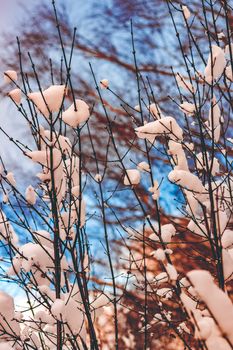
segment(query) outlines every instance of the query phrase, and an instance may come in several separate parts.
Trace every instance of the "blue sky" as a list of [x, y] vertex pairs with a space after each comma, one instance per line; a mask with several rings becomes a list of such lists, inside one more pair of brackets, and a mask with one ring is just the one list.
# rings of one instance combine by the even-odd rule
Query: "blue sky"
[[[18, 0], [1, 0], [0, 5], [0, 10], [1, 8], [0, 15], [0, 30], [1, 32], [5, 31], [7, 32], [15, 27], [19, 19], [23, 14], [23, 9], [20, 5], [20, 1]], [[36, 0], [26, 0], [22, 2], [27, 6], [25, 7], [32, 9], [39, 2]]]

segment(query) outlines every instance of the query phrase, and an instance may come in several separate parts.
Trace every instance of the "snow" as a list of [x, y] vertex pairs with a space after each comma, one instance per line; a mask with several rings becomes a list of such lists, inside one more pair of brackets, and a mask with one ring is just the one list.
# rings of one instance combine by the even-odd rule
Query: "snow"
[[161, 288], [157, 290], [156, 293], [157, 295], [166, 299], [170, 299], [172, 296], [172, 290], [169, 288]]
[[190, 220], [189, 225], [188, 223], [187, 229], [191, 231], [193, 233], [202, 237], [207, 237], [207, 230], [206, 226], [202, 223], [199, 222], [199, 220], [195, 219], [195, 222], [194, 220]]
[[214, 323], [212, 318], [208, 317], [203, 317], [197, 322], [198, 330], [198, 337], [203, 340], [207, 340], [211, 334], [212, 330], [214, 326]]
[[[65, 194], [66, 186], [65, 179], [65, 175], [63, 169], [62, 154], [60, 150], [55, 148], [52, 149], [52, 153], [48, 148], [44, 150], [27, 152], [25, 154], [35, 162], [41, 164], [43, 167], [43, 173], [37, 174], [41, 181], [48, 181], [51, 189], [51, 176], [53, 173], [54, 183], [55, 189], [57, 193], [57, 202], [60, 203]], [[52, 161], [52, 167], [51, 164], [51, 159]]]
[[233, 74], [231, 65], [229, 66], [227, 66], [225, 70], [225, 72], [227, 79], [231, 81], [232, 83], [233, 79]]
[[153, 115], [152, 116], [155, 118], [153, 119], [161, 119], [163, 116], [161, 111], [158, 105], [154, 103], [153, 103], [149, 105], [148, 108], [149, 113]]
[[197, 304], [198, 303], [189, 296], [182, 290], [180, 297], [181, 300], [187, 312], [191, 317], [192, 313], [195, 315], [196, 320], [200, 318], [200, 310], [199, 310], [196, 308]]
[[80, 193], [80, 186], [73, 186], [71, 190], [71, 192], [74, 197], [78, 197]]
[[212, 102], [212, 106], [209, 111], [209, 128], [210, 128], [209, 132], [211, 139], [212, 137], [212, 132], [214, 136], [214, 141], [217, 143], [219, 141], [221, 128], [220, 125], [221, 116], [221, 112], [219, 107], [216, 101], [216, 98], [214, 97]]
[[[48, 285], [43, 284], [38, 286], [38, 289], [40, 293], [41, 294], [46, 297], [52, 300], [53, 302], [56, 299], [55, 292], [50, 289]], [[53, 322], [51, 323], [54, 323], [54, 319]]]
[[190, 18], [191, 14], [187, 6], [183, 5], [182, 4], [182, 8], [185, 19], [188, 20]]
[[26, 190], [25, 196], [26, 200], [29, 204], [34, 205], [36, 202], [37, 195], [34, 188], [32, 187], [34, 186], [29, 185]]
[[75, 112], [75, 108], [74, 103], [64, 112], [63, 111], [62, 117], [63, 121], [70, 126], [75, 128], [75, 127], [79, 126], [79, 124], [86, 122], [90, 116], [89, 107], [83, 100], [77, 99], [75, 101], [77, 110]]
[[188, 151], [193, 151], [194, 149], [194, 144], [193, 143], [189, 143], [185, 142], [184, 144], [185, 144], [186, 149], [188, 149]]
[[65, 162], [67, 170], [68, 177], [70, 177], [72, 181], [72, 184], [75, 188], [75, 186], [79, 186], [79, 159], [78, 157], [73, 155], [72, 157], [67, 159]]
[[208, 349], [209, 350], [231, 350], [232, 348], [224, 338], [217, 336], [210, 336], [206, 341], [206, 345]]
[[69, 138], [62, 135], [57, 136], [59, 137], [54, 137], [54, 146], [58, 149], [64, 154], [68, 156], [71, 156], [72, 150], [72, 146], [70, 141]]
[[221, 240], [223, 248], [227, 248], [233, 245], [233, 231], [229, 229], [227, 229], [223, 232]]
[[166, 257], [164, 250], [162, 248], [158, 248], [157, 250], [153, 252], [154, 257], [159, 261], [163, 261], [167, 258]]
[[96, 174], [94, 178], [96, 182], [101, 182], [102, 180], [102, 178], [101, 174]]
[[55, 325], [45, 325], [43, 329], [43, 332], [48, 335], [46, 338], [46, 345], [49, 350], [56, 350], [57, 348], [55, 344], [56, 342], [57, 330]]
[[165, 266], [166, 271], [171, 281], [176, 281], [178, 277], [178, 274], [175, 267], [171, 264], [169, 263], [168, 262]]
[[107, 79], [103, 79], [100, 81], [100, 85], [101, 89], [107, 89], [109, 86], [109, 81]]
[[16, 104], [20, 104], [21, 102], [21, 90], [18, 88], [11, 90], [8, 94]]
[[150, 193], [151, 191], [152, 195], [152, 199], [154, 200], [157, 200], [158, 199], [160, 194], [159, 185], [157, 181], [154, 181], [154, 185], [148, 189]]
[[[0, 311], [1, 309], [0, 316], [0, 339], [3, 340], [10, 337], [11, 334], [13, 338], [14, 336], [15, 335], [19, 335], [19, 326], [18, 322], [13, 319], [14, 317], [14, 301], [12, 297], [4, 291], [0, 291]], [[7, 332], [8, 333], [8, 337], [6, 337]]]
[[49, 314], [47, 310], [42, 310], [44, 309], [37, 311], [35, 314], [35, 320], [38, 321], [45, 322], [43, 323], [51, 324], [51, 325], [55, 323], [55, 321], [53, 317]]
[[50, 181], [51, 179], [51, 175], [48, 173], [44, 174], [46, 173], [38, 173], [36, 176], [43, 182]]
[[188, 334], [190, 334], [191, 333], [185, 322], [183, 322], [179, 324], [179, 329], [184, 332]]
[[59, 112], [62, 106], [63, 101], [66, 94], [66, 90], [65, 85], [52, 85], [47, 89], [42, 91], [42, 93], [40, 92], [33, 92], [28, 94], [28, 98], [32, 101], [40, 113], [41, 113], [47, 118], [49, 118], [51, 112]]
[[226, 45], [224, 50], [225, 54], [226, 57], [227, 55], [230, 59], [230, 46], [231, 46], [231, 50], [233, 54], [233, 45], [232, 43], [229, 47], [229, 45]]
[[3, 196], [2, 201], [5, 205], [6, 204], [9, 202], [9, 198], [8, 193], [4, 193]]
[[6, 176], [6, 178], [11, 186], [16, 187], [16, 182], [14, 176], [15, 175], [11, 172], [8, 172]]
[[[211, 173], [212, 175], [216, 175], [219, 171], [219, 162], [217, 158], [213, 157], [211, 161], [211, 159], [208, 152], [206, 152], [206, 155], [208, 163], [209, 169], [211, 168]], [[201, 153], [196, 154], [196, 163], [197, 169], [203, 170], [203, 169], [207, 170], [206, 161], [205, 157], [203, 156], [203, 152], [199, 152]], [[215, 137], [219, 138], [220, 134], [220, 128], [216, 128], [214, 132], [215, 133]], [[216, 133], [217, 131], [217, 135]]]
[[187, 78], [185, 79], [181, 74], [177, 73], [176, 75], [176, 79], [178, 86], [185, 90], [186, 91], [190, 92], [194, 92], [194, 88], [193, 85], [189, 82]]
[[173, 140], [170, 140], [168, 143], [168, 154], [172, 156], [172, 160], [174, 164], [176, 170], [182, 170], [189, 171], [188, 164], [184, 150], [182, 144]]
[[168, 281], [168, 276], [166, 272], [161, 272], [161, 273], [155, 276], [155, 280], [157, 285], [159, 285]]
[[4, 291], [0, 291], [0, 298], [1, 310], [1, 314], [0, 316], [4, 315], [5, 318], [10, 320], [11, 319], [13, 318], [14, 314], [14, 301], [12, 297], [5, 292]]
[[226, 249], [222, 249], [222, 260], [224, 276], [224, 279], [230, 281], [228, 280], [233, 279], [233, 260], [231, 256], [227, 250]]
[[4, 72], [4, 82], [7, 84], [12, 82], [13, 81], [17, 81], [17, 72], [13, 70], [8, 70]]
[[[122, 337], [122, 339], [124, 342], [125, 346], [129, 349], [134, 349], [136, 345], [135, 338], [135, 336], [130, 332], [129, 331], [127, 335]], [[107, 350], [106, 348], [105, 350]]]
[[125, 175], [124, 180], [124, 185], [128, 186], [129, 185], [136, 185], [140, 183], [140, 178], [141, 176], [139, 170], [135, 169], [130, 169], [126, 170], [127, 175]]
[[[80, 228], [81, 228], [85, 225], [86, 219], [86, 203], [84, 199], [83, 198], [81, 202], [80, 217]], [[77, 213], [77, 208], [76, 211]]]
[[180, 103], [180, 108], [187, 116], [191, 116], [195, 114], [196, 112], [196, 108], [195, 104], [189, 103], [190, 102], [185, 102], [181, 104]]
[[191, 214], [189, 215], [194, 215], [199, 213], [200, 207], [200, 206], [197, 200], [192, 192], [185, 190], [184, 189], [184, 193], [186, 197], [186, 204], [187, 202], [186, 209], [187, 213]]
[[161, 237], [163, 241], [163, 242], [168, 243], [172, 242], [171, 241], [172, 235], [173, 237], [176, 233], [176, 230], [174, 226], [171, 224], [165, 224], [167, 225], [162, 225], [161, 228]]
[[0, 211], [0, 232], [4, 239], [4, 240], [8, 242], [10, 240], [12, 244], [16, 246], [18, 242], [18, 237], [9, 221], [7, 219], [3, 211], [1, 209]]
[[168, 177], [171, 182], [175, 183], [180, 186], [185, 188], [198, 194], [205, 192], [205, 188], [202, 184], [201, 180], [195, 175], [187, 171], [183, 170], [173, 170], [169, 173]]
[[166, 248], [164, 251], [165, 253], [169, 255], [173, 254], [173, 250], [169, 248]]
[[76, 223], [77, 223], [79, 216], [79, 209], [80, 211], [80, 227], [82, 227], [85, 225], [86, 215], [86, 204], [84, 199], [82, 197], [81, 204], [79, 203], [79, 199], [74, 199], [76, 200], [72, 202], [71, 206], [68, 211], [64, 212], [61, 213], [60, 223], [60, 227], [61, 231], [63, 229], [68, 230]]
[[[38, 286], [50, 286], [50, 281], [47, 275], [52, 273], [54, 269], [54, 265], [53, 261], [54, 255], [54, 250], [51, 241], [43, 239], [43, 240], [38, 239], [39, 244], [30, 242], [20, 246], [19, 251], [13, 258], [13, 264], [15, 269], [9, 269], [8, 273], [10, 276], [18, 273], [22, 269], [26, 272], [32, 272], [34, 280], [35, 280]], [[62, 271], [67, 270], [68, 266], [65, 256], [61, 257], [61, 267]], [[61, 286], [65, 283], [63, 274], [62, 273]], [[41, 271], [45, 272], [42, 275]]]
[[138, 164], [137, 166], [138, 170], [139, 170], [143, 172], [145, 171], [146, 172], [150, 172], [150, 167], [148, 163], [144, 161], [139, 163]]
[[227, 215], [225, 211], [221, 210], [219, 210], [218, 213], [218, 230], [220, 234], [222, 234], [226, 227], [229, 220]]
[[191, 286], [190, 285], [190, 283], [186, 277], [182, 277], [184, 278], [181, 278], [179, 282], [180, 282], [180, 286], [184, 288]]
[[40, 245], [45, 246], [51, 248], [53, 248], [53, 243], [51, 239], [50, 233], [48, 231], [44, 230], [38, 230], [33, 232], [35, 237], [36, 242], [40, 243]]
[[47, 164], [48, 155], [46, 151], [46, 150], [41, 151], [39, 150], [37, 151], [31, 151], [26, 153], [27, 156], [33, 160], [33, 162], [36, 162], [46, 166]]
[[158, 241], [159, 239], [157, 234], [153, 232], [153, 233], [150, 234], [149, 237], [151, 240]]
[[161, 119], [148, 123], [143, 126], [136, 128], [135, 131], [138, 137], [144, 139], [146, 139], [152, 143], [154, 143], [155, 140], [157, 136], [164, 135], [169, 135], [171, 139], [175, 139], [182, 140], [183, 136], [183, 132], [181, 128], [179, 126], [174, 118], [168, 116]]
[[219, 47], [215, 45], [212, 45], [212, 56], [210, 52], [207, 63], [207, 65], [204, 72], [205, 79], [207, 83], [212, 84], [212, 80], [215, 81], [219, 79], [223, 73], [226, 66], [226, 61], [224, 51]]
[[82, 306], [81, 305], [79, 298], [79, 294], [75, 294], [70, 295], [70, 293], [66, 293], [65, 295], [64, 293], [64, 299], [63, 299], [65, 303], [64, 313], [63, 314], [72, 332], [77, 333], [85, 338], [85, 328], [83, 324], [83, 314], [82, 310], [80, 310]]
[[1, 342], [0, 345], [0, 350], [14, 350], [13, 346], [12, 348], [12, 343], [8, 342]]
[[216, 286], [211, 275], [208, 271], [202, 270], [193, 270], [187, 274], [187, 275], [200, 298], [204, 302], [216, 321], [222, 334], [226, 336], [231, 344], [233, 345], [233, 332], [232, 328], [233, 312], [233, 306], [231, 301], [227, 295], [220, 289]]
[[45, 250], [43, 247], [38, 244], [32, 243], [31, 242], [25, 244], [20, 247], [20, 252], [22, 255], [22, 263], [21, 267], [27, 272], [31, 270], [33, 264], [34, 265], [39, 266], [43, 270], [45, 270], [50, 267], [53, 266], [52, 261], [53, 254], [53, 250], [48, 248], [47, 246]]
[[51, 307], [51, 312], [53, 316], [57, 319], [65, 321], [64, 314], [65, 308], [65, 304], [64, 300], [58, 299], [56, 299], [53, 303]]
[[103, 311], [103, 309], [102, 308], [108, 305], [109, 305], [109, 298], [104, 294], [100, 294], [95, 297], [95, 298], [91, 303], [91, 305], [93, 309], [95, 312], [95, 317], [100, 315]]
[[157, 321], [162, 321], [163, 319], [162, 315], [158, 313], [157, 312], [154, 316], [154, 319]]
[[224, 32], [221, 32], [217, 33], [218, 40], [219, 39], [223, 39], [225, 36]]

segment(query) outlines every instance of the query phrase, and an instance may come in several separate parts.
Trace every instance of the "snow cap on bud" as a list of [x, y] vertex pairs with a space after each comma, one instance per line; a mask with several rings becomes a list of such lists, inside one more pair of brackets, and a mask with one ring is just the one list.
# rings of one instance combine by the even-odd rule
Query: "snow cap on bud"
[[64, 122], [70, 126], [75, 128], [76, 127], [80, 124], [86, 122], [90, 116], [89, 107], [83, 100], [77, 99], [75, 101], [75, 106], [74, 103], [63, 113], [62, 118]]
[[158, 261], [164, 261], [166, 257], [165, 254], [164, 250], [162, 248], [158, 248], [153, 254]]
[[143, 161], [143, 162], [138, 163], [137, 167], [138, 169], [139, 170], [143, 172], [145, 171], [146, 172], [150, 172], [150, 167], [148, 163]]
[[185, 19], [188, 20], [189, 19], [191, 15], [190, 11], [187, 6], [183, 5], [182, 4], [182, 8]]
[[135, 169], [130, 169], [126, 170], [127, 175], [125, 175], [124, 180], [124, 185], [135, 185], [139, 184], [140, 180], [140, 174], [139, 170]]
[[15, 103], [20, 104], [21, 100], [21, 90], [18, 88], [11, 90], [8, 94], [8, 96], [12, 98], [12, 99]]
[[32, 187], [34, 186], [29, 185], [26, 190], [25, 196], [28, 203], [32, 205], [34, 205], [36, 202], [36, 198], [37, 196], [34, 188]]
[[100, 85], [101, 89], [107, 89], [109, 86], [109, 81], [107, 79], [103, 79], [100, 81]]
[[16, 187], [16, 182], [14, 176], [12, 172], [8, 172], [10, 173], [7, 173], [6, 178], [8, 180], [9, 184], [13, 186], [14, 187]]
[[4, 72], [4, 82], [7, 84], [13, 81], [17, 81], [17, 72], [13, 70], [8, 70]]

